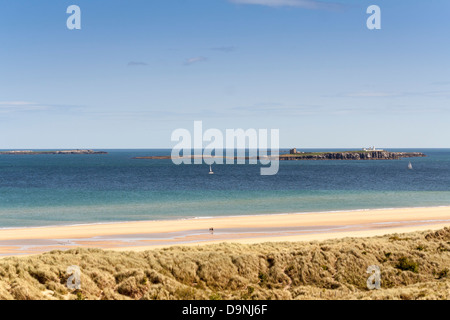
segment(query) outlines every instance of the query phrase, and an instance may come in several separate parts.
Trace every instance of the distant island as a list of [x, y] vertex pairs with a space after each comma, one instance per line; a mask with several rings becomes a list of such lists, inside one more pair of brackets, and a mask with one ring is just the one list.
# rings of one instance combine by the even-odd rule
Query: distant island
[[391, 152], [383, 150], [378, 150], [374, 148], [364, 149], [358, 151], [330, 152], [298, 152], [297, 149], [291, 149], [289, 154], [280, 155], [279, 159], [282, 160], [396, 160], [404, 158], [421, 157], [426, 157], [426, 155], [420, 152]]
[[107, 152], [102, 151], [86, 150], [82, 150], [76, 149], [78, 150], [70, 150], [48, 151], [39, 151], [27, 150], [5, 151], [0, 151], [0, 155], [28, 155], [59, 154], [107, 154]]
[[[305, 152], [297, 151], [297, 149], [290, 149], [289, 153], [279, 155], [279, 161], [300, 160], [397, 160], [405, 158], [422, 157], [426, 157], [425, 153], [417, 152], [391, 152], [379, 149], [371, 148], [354, 151], [343, 151], [336, 152], [332, 151], [318, 152]], [[143, 159], [158, 160], [171, 159], [171, 156], [149, 156], [135, 157], [132, 159]], [[245, 157], [245, 159], [255, 158], [260, 159], [263, 157]], [[199, 156], [188, 156], [184, 157], [193, 159]], [[234, 159], [240, 159], [243, 157], [234, 157]], [[224, 156], [223, 158], [228, 158]]]

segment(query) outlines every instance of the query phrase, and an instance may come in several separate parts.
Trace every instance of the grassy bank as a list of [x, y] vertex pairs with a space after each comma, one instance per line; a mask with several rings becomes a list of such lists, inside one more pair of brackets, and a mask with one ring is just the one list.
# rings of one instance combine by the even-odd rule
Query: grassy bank
[[[223, 244], [192, 247], [174, 247], [143, 252], [117, 252], [92, 249], [78, 249], [66, 251], [55, 251], [37, 256], [4, 258], [0, 260], [0, 299], [7, 299], [450, 299], [450, 228], [438, 231], [415, 233], [369, 238], [351, 238], [319, 242], [267, 243], [253, 245]], [[366, 281], [369, 276], [366, 272], [369, 265], [378, 265], [381, 270], [381, 290], [367, 290]], [[68, 266], [79, 265], [81, 274], [81, 290], [69, 290], [66, 285], [69, 276], [66, 272]]]

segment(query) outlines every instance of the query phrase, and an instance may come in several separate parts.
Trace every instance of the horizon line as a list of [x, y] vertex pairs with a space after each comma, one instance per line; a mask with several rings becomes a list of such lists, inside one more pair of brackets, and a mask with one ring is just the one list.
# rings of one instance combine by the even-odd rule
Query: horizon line
[[[0, 148], [1, 151], [6, 151], [41, 150], [102, 150], [100, 149], [107, 150], [170, 150], [174, 147], [134, 147], [130, 148], [122, 147], [107, 147], [103, 148], [95, 147], [77, 147], [73, 148], [69, 147], [66, 148], [56, 147], [54, 148]], [[295, 148], [299, 150], [306, 149], [353, 149], [362, 150], [364, 147], [294, 147], [278, 147], [279, 150], [289, 149], [293, 149]], [[450, 147], [422, 147], [418, 146], [416, 147], [378, 147], [384, 149], [411, 149], [415, 148], [420, 149], [450, 149]], [[195, 150], [197, 148], [191, 148], [191, 150]], [[229, 148], [223, 148], [223, 150], [227, 150]], [[233, 148], [236, 150], [241, 148]], [[249, 148], [243, 148], [246, 149], [251, 149]], [[269, 150], [270, 148], [266, 148]], [[259, 148], [256, 149], [259, 150]]]

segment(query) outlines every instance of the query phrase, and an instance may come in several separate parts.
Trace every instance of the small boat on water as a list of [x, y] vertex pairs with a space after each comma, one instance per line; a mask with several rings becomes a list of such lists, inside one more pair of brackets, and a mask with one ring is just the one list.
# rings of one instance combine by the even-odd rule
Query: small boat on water
[[214, 174], [214, 171], [213, 173], [212, 168], [210, 164], [210, 169], [209, 174]]
[[413, 168], [412, 164], [410, 163], [412, 162], [409, 162], [408, 167], [409, 170], [412, 170]]

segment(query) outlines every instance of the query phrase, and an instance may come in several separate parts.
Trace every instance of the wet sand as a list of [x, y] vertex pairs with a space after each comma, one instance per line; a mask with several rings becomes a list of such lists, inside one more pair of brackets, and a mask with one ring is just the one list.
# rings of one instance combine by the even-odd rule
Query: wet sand
[[[257, 243], [272, 241], [306, 241], [350, 237], [364, 237], [382, 235], [390, 233], [397, 233], [439, 229], [450, 225], [450, 207], [430, 207], [424, 208], [384, 209], [335, 212], [266, 215], [250, 216], [205, 218], [182, 220], [150, 221], [84, 225], [9, 229], [0, 230], [0, 256], [23, 255], [36, 254], [58, 249], [63, 250], [79, 247], [86, 247], [119, 250], [144, 250], [175, 245], [195, 245], [222, 242]], [[214, 233], [210, 232], [209, 228], [214, 228]]]

